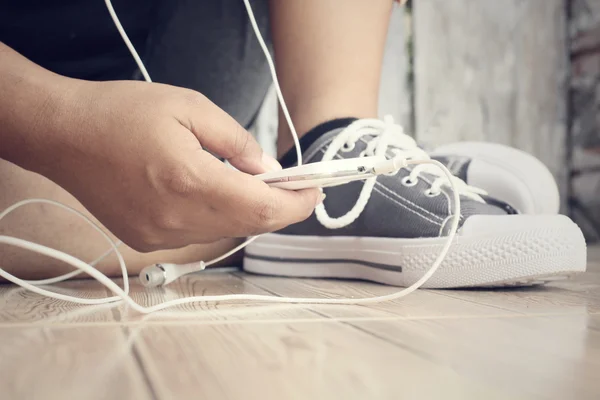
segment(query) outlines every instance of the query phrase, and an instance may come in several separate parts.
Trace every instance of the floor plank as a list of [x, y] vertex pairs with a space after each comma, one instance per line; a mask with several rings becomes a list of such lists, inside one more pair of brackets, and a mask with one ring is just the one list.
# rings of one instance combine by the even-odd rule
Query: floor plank
[[159, 399], [329, 399], [398, 399], [402, 398], [493, 399], [507, 398], [500, 390], [492, 391], [485, 385], [456, 373], [451, 366], [438, 364], [415, 353], [340, 323], [320, 323], [296, 324], [281, 323], [250, 325], [227, 324], [223, 325], [151, 326], [142, 331], [136, 343], [141, 359]]
[[[143, 317], [122, 305], [113, 308], [89, 307], [47, 299], [8, 285], [0, 285], [0, 398], [31, 399], [77, 398], [242, 399], [396, 399], [400, 398], [493, 399], [600, 399], [600, 313], [600, 264], [590, 252], [590, 272], [572, 280], [555, 283], [544, 288], [491, 291], [418, 291], [403, 299], [369, 306], [286, 305], [262, 303], [197, 303], [166, 312]], [[146, 290], [133, 278], [131, 292], [134, 299], [145, 305], [187, 296], [242, 293], [311, 297], [361, 297], [388, 294], [397, 288], [364, 282], [266, 277], [241, 273], [211, 271], [188, 276], [165, 288]], [[73, 281], [60, 285], [60, 292], [102, 298], [107, 292], [95, 281]]]
[[53, 327], [44, 326], [18, 327], [0, 327], [0, 386], [2, 399], [27, 399], [62, 400], [67, 398], [78, 399], [136, 399], [153, 398], [146, 385], [145, 380], [132, 352], [132, 343], [126, 340], [120, 327], [84, 327], [68, 325]]
[[585, 281], [577, 285], [581, 290], [573, 290], [574, 283], [565, 283], [561, 285], [554, 284], [543, 287], [498, 290], [490, 291], [473, 290], [455, 291], [445, 291], [440, 293], [449, 298], [471, 301], [478, 304], [501, 308], [525, 314], [535, 315], [542, 314], [595, 314], [600, 313], [600, 285], [585, 283]]
[[[107, 322], [115, 320], [113, 312], [105, 306], [92, 306], [80, 305], [65, 301], [52, 299], [13, 285], [5, 284], [0, 284], [0, 326], [18, 323], [46, 323]], [[86, 298], [100, 298], [107, 297], [107, 290], [94, 280], [75, 280], [54, 285], [51, 289], [63, 294]]]
[[448, 367], [461, 376], [476, 381], [492, 390], [507, 393], [510, 398], [545, 399], [600, 399], [600, 384], [598, 378], [600, 371], [600, 316], [580, 315], [567, 316], [461, 319], [406, 321], [378, 321], [352, 322], [353, 326], [377, 336], [433, 362], [442, 367]]

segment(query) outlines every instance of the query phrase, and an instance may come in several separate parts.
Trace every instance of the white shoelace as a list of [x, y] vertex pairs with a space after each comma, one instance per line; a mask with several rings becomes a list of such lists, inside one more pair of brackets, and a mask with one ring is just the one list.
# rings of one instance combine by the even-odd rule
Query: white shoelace
[[[355, 121], [337, 135], [328, 147], [322, 159], [324, 161], [333, 160], [339, 151], [344, 152], [352, 151], [359, 140], [365, 136], [375, 136], [368, 143], [366, 149], [358, 156], [385, 156], [391, 153], [396, 157], [400, 157], [409, 160], [425, 160], [430, 159], [429, 155], [417, 145], [414, 139], [404, 133], [403, 128], [394, 122], [392, 116], [386, 116], [383, 120], [375, 119], [363, 119]], [[330, 229], [337, 229], [345, 227], [355, 221], [363, 212], [370, 198], [376, 183], [376, 177], [366, 180], [355, 204], [345, 215], [335, 218], [329, 216], [323, 203], [318, 206], [315, 211], [318, 221], [324, 226]], [[421, 164], [410, 167], [410, 174], [401, 181], [404, 186], [415, 186], [423, 172], [435, 177], [430, 187], [423, 195], [430, 197], [435, 197], [439, 195], [443, 186], [451, 187], [450, 181], [439, 168], [431, 164]], [[458, 194], [479, 202], [485, 202], [479, 195], [487, 195], [484, 190], [467, 185], [463, 180], [453, 176], [452, 181], [457, 189]]]

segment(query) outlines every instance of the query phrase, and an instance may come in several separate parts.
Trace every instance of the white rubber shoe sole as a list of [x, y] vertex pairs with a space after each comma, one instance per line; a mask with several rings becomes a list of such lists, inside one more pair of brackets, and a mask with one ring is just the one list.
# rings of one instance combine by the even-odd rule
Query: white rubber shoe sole
[[468, 184], [485, 190], [492, 196], [506, 202], [524, 214], [558, 214], [560, 205], [559, 191], [555, 180], [548, 168], [539, 160], [526, 152], [507, 146], [499, 144], [482, 142], [459, 142], [438, 147], [430, 154], [434, 155], [461, 156], [472, 158], [467, 175]]
[[[435, 274], [425, 283], [424, 288], [456, 288], [479, 287], [529, 286], [567, 277], [586, 271], [586, 244], [580, 229], [568, 217], [560, 215], [544, 216], [523, 215], [493, 216], [471, 216], [465, 223], [456, 238], [445, 260]], [[446, 238], [403, 239], [363, 237], [330, 237], [265, 234], [247, 247], [244, 262], [244, 270], [253, 273], [279, 276], [298, 277], [359, 279], [397, 286], [407, 287], [416, 282], [429, 269], [440, 252]]]

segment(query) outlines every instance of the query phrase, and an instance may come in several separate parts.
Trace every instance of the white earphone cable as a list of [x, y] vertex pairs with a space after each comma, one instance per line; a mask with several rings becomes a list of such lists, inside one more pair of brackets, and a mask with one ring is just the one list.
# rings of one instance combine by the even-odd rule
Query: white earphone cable
[[265, 43], [258, 26], [253, 12], [248, 0], [243, 0], [253, 29], [265, 56], [270, 70], [279, 103], [293, 138], [297, 156], [298, 166], [302, 164], [302, 153], [297, 133], [285, 102], [283, 96], [277, 76], [275, 66], [267, 46]]
[[[251, 301], [281, 303], [342, 304], [366, 304], [392, 300], [406, 296], [422, 286], [436, 271], [443, 261], [457, 232], [460, 219], [460, 197], [451, 174], [442, 164], [434, 160], [408, 160], [405, 165], [422, 164], [432, 164], [441, 169], [448, 180], [452, 189], [454, 205], [450, 232], [440, 253], [431, 267], [417, 282], [405, 289], [381, 296], [349, 299], [349, 298], [326, 299], [320, 298], [300, 298], [242, 294], [207, 296], [195, 296], [168, 301], [149, 307], [140, 306], [129, 295], [129, 283], [125, 262], [118, 248], [120, 242], [113, 242], [109, 236], [89, 218], [82, 213], [70, 207], [54, 201], [42, 199], [30, 199], [19, 202], [0, 213], [0, 221], [10, 213], [20, 207], [28, 204], [43, 203], [60, 207], [81, 217], [104, 237], [110, 244], [111, 248], [90, 264], [63, 252], [25, 240], [0, 234], [0, 243], [21, 248], [62, 261], [76, 268], [77, 270], [51, 279], [35, 281], [22, 280], [0, 268], [0, 275], [7, 280], [38, 294], [61, 300], [82, 304], [102, 304], [122, 301], [140, 313], [149, 313], [186, 303], [216, 301], [223, 302], [244, 300]], [[116, 296], [96, 299], [86, 299], [53, 292], [38, 286], [59, 282], [82, 272], [88, 274], [113, 292]], [[269, 64], [281, 106], [294, 138], [299, 164], [301, 164], [301, 152], [298, 139], [281, 92], [272, 60], [257, 25], [248, 0], [244, 0], [253, 28], [264, 52]], [[117, 256], [123, 278], [123, 288], [121, 288], [109, 278], [93, 266], [113, 252]], [[139, 56], [130, 42], [113, 9], [110, 0], [104, 0], [115, 24], [147, 81], [152, 82]], [[198, 269], [218, 262], [246, 246], [258, 237], [251, 237], [243, 243], [225, 254], [206, 263], [198, 263]]]
[[97, 299], [84, 299], [60, 294], [39, 288], [38, 286], [61, 282], [82, 272], [87, 272], [93, 276], [104, 275], [92, 266], [114, 252], [118, 259], [123, 279], [123, 292], [127, 294], [129, 291], [129, 284], [127, 271], [124, 259], [118, 249], [121, 242], [113, 242], [109, 236], [89, 218], [84, 214], [72, 208], [61, 203], [45, 199], [27, 199], [14, 204], [3, 211], [0, 215], [0, 221], [12, 212], [21, 207], [32, 204], [49, 204], [63, 209], [80, 217], [89, 225], [103, 236], [106, 241], [110, 244], [110, 249], [90, 264], [88, 264], [66, 253], [32, 242], [10, 236], [0, 235], [0, 243], [13, 246], [18, 247], [51, 257], [71, 265], [82, 264], [95, 272], [90, 273], [84, 269], [79, 268], [75, 271], [50, 279], [35, 281], [29, 281], [20, 279], [0, 268], [0, 276], [24, 288], [28, 289], [37, 293], [63, 300], [84, 304], [101, 304], [114, 301], [120, 299], [116, 297]]
[[145, 81], [152, 82], [150, 77], [143, 62], [140, 57], [125, 31], [116, 13], [110, 0], [104, 0], [109, 13], [113, 21], [123, 40], [128, 48], [138, 67], [143, 76]]

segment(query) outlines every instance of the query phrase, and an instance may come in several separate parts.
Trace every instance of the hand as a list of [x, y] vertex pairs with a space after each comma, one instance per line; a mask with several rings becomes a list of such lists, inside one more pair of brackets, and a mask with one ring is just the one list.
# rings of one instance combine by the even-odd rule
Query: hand
[[[76, 88], [66, 91], [60, 110], [53, 110], [53, 117], [35, 124], [46, 127], [45, 143], [36, 154], [39, 172], [53, 180], [71, 193], [114, 234], [134, 249], [144, 251], [181, 247], [189, 244], [213, 242], [225, 237], [243, 237], [276, 230], [308, 218], [322, 198], [318, 190], [287, 191], [270, 187], [251, 175], [281, 168], [275, 160], [265, 155], [251, 135], [224, 112], [199, 93], [189, 90], [161, 84], [128, 81], [100, 83], [77, 81]], [[220, 155], [241, 171], [230, 168], [207, 151]]]

